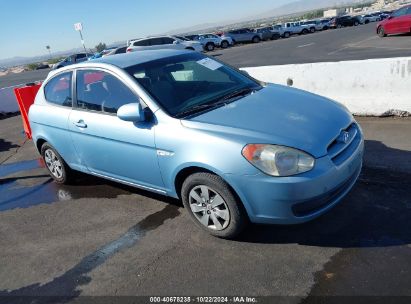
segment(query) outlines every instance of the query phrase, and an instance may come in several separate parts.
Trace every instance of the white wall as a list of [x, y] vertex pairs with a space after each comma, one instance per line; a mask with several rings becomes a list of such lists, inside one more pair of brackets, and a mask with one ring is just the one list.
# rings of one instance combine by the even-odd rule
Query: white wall
[[335, 100], [347, 106], [353, 114], [379, 116], [393, 114], [407, 114], [411, 113], [411, 57], [398, 58], [376, 59], [327, 63], [298, 64], [249, 68], [243, 68], [253, 77], [263, 81], [286, 85], [288, 79], [292, 79], [294, 87], [322, 95]]

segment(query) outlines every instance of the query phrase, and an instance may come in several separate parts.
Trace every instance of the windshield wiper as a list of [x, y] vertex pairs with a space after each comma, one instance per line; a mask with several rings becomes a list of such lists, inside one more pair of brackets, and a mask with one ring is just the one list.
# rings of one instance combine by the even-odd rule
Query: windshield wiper
[[236, 100], [235, 98], [237, 97], [241, 97], [249, 94], [257, 90], [256, 88], [252, 88], [248, 87], [249, 88], [243, 88], [230, 93], [211, 102], [199, 105], [194, 106], [176, 115], [177, 118], [181, 118], [189, 115], [192, 114], [198, 113], [206, 110], [213, 109], [223, 106], [224, 106]]

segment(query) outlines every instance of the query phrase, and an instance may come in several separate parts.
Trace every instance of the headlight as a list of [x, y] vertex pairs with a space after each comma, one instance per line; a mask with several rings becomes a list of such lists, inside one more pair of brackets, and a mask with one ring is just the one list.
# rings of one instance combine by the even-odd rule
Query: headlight
[[295, 175], [309, 171], [314, 167], [315, 159], [310, 155], [302, 151], [295, 149], [283, 146], [263, 144], [249, 144], [242, 150], [242, 154], [250, 163], [263, 172], [269, 175], [281, 177]]

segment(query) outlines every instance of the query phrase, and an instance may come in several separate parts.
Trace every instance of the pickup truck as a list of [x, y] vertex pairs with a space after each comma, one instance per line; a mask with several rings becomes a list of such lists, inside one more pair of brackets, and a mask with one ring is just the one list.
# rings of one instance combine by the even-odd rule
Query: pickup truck
[[225, 33], [224, 32], [224, 36], [229, 37], [233, 40], [234, 44], [236, 43], [243, 42], [248, 42], [259, 43], [262, 39], [263, 38], [261, 33], [257, 33], [247, 28], [241, 28], [243, 29], [238, 29], [229, 31]]
[[273, 30], [279, 32], [283, 38], [288, 38], [292, 35], [296, 34], [300, 35], [304, 35], [310, 33], [310, 27], [306, 25], [304, 25], [300, 22], [289, 22], [282, 24], [278, 24], [274, 26], [273, 25]]

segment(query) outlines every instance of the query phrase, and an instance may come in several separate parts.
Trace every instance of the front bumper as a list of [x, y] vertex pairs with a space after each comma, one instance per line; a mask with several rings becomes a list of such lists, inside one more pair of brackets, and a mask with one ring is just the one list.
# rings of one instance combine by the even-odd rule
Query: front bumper
[[364, 147], [363, 139], [361, 138], [358, 145], [350, 151], [348, 156], [342, 164], [336, 165], [328, 155], [316, 160], [315, 168], [309, 172], [301, 175], [290, 177], [272, 177], [262, 173], [257, 175], [249, 176], [243, 176], [227, 175], [226, 178], [239, 196], [245, 206], [251, 222], [265, 224], [297, 224], [306, 222], [316, 218], [332, 208], [347, 195], [354, 185], [361, 172]]

